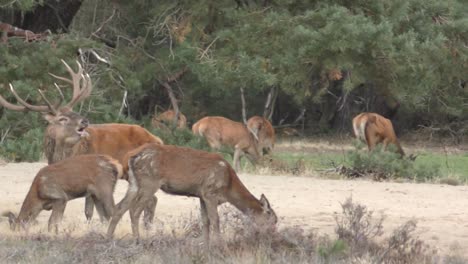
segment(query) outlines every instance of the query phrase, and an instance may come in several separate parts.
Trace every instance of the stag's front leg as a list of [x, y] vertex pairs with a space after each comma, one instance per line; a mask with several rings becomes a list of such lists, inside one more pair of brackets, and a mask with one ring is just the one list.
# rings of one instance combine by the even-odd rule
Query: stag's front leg
[[208, 216], [207, 208], [205, 203], [203, 199], [201, 198], [200, 197], [200, 202], [201, 216], [202, 222], [203, 228], [202, 226], [203, 235], [205, 242], [206, 246], [207, 245], [209, 244], [210, 226], [210, 222]]
[[88, 222], [90, 222], [92, 219], [94, 211], [94, 203], [93, 199], [89, 193], [85, 198], [85, 215]]
[[57, 200], [52, 206], [52, 213], [49, 219], [48, 227], [48, 231], [51, 232], [53, 227], [55, 230], [56, 235], [58, 232], [58, 223], [61, 222], [64, 212], [66, 205], [66, 200]]

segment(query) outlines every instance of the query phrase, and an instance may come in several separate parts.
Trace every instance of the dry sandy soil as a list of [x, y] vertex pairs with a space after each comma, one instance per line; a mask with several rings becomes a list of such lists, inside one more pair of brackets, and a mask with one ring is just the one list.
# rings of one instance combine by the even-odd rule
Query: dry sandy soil
[[[455, 247], [466, 257], [468, 253], [468, 186], [453, 186], [433, 184], [423, 184], [376, 182], [361, 180], [328, 180], [305, 177], [275, 176], [263, 176], [240, 174], [241, 179], [254, 195], [266, 194], [280, 219], [279, 223], [280, 227], [296, 225], [319, 232], [333, 235], [335, 223], [333, 217], [341, 212], [340, 202], [351, 196], [355, 202], [361, 203], [377, 213], [383, 212], [387, 217], [384, 223], [386, 233], [410, 219], [416, 219], [418, 223], [418, 235], [445, 254]], [[18, 212], [32, 180], [37, 172], [46, 163], [10, 163], [0, 165], [0, 211], [12, 210]], [[199, 214], [199, 202], [192, 198], [171, 196], [158, 192], [159, 203], [157, 208], [156, 225], [168, 225], [184, 218], [196, 219]], [[62, 227], [72, 233], [79, 233], [93, 228], [104, 234], [106, 227], [99, 224], [86, 226], [83, 210], [84, 200], [80, 199], [69, 202]], [[50, 212], [42, 212], [38, 219], [39, 224], [33, 227], [29, 232], [45, 232]], [[117, 235], [121, 236], [130, 233], [130, 225], [128, 216], [124, 216], [124, 220], [118, 227]], [[18, 234], [10, 232], [6, 218], [0, 218], [0, 236], [15, 236]], [[118, 202], [126, 191], [126, 182], [119, 181], [115, 195]], [[223, 210], [228, 210], [233, 207], [226, 206]]]

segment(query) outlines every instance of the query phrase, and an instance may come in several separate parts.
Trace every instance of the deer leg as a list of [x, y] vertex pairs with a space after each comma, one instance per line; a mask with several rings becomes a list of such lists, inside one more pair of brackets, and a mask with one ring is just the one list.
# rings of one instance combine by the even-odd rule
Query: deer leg
[[146, 229], [149, 229], [150, 228], [154, 218], [156, 206], [158, 201], [156, 196], [153, 196], [152, 199], [148, 200], [148, 204], [147, 202], [145, 209], [144, 207], [144, 225]]
[[201, 198], [200, 197], [200, 202], [201, 216], [203, 227], [203, 235], [205, 240], [205, 244], [208, 245], [209, 243], [210, 224], [210, 221], [208, 217], [208, 214], [206, 205], [203, 199]]
[[132, 207], [134, 207], [135, 201], [136, 195], [137, 197], [138, 188], [135, 183], [130, 183], [127, 192], [125, 196], [119, 203], [116, 207], [112, 216], [111, 221], [108, 228], [107, 235], [110, 239], [112, 237], [115, 231], [116, 226], [122, 217], [124, 213]]
[[214, 233], [216, 239], [219, 239], [220, 233], [219, 222], [219, 218], [217, 210], [218, 203], [215, 201], [208, 199], [204, 200], [208, 217], [210, 225], [210, 228], [212, 225], [213, 231], [213, 235]]
[[52, 206], [52, 213], [49, 219], [48, 227], [48, 231], [51, 232], [53, 228], [54, 229], [56, 234], [58, 233], [58, 223], [61, 222], [64, 212], [66, 205], [66, 200], [56, 200]]
[[93, 198], [100, 217], [102, 222], [108, 221], [112, 215], [114, 211], [115, 204], [113, 196], [113, 187], [112, 187], [108, 185], [103, 185], [105, 186], [97, 187], [97, 190], [93, 192], [92, 198]]
[[141, 214], [147, 205], [152, 200], [154, 196], [153, 197], [154, 192], [150, 192], [140, 189], [140, 190], [135, 200], [135, 204], [133, 208], [130, 210], [130, 214], [132, 229], [133, 235], [137, 238], [139, 238], [139, 221]]
[[90, 222], [92, 218], [94, 211], [94, 202], [91, 196], [91, 195], [88, 194], [85, 198], [85, 215], [88, 222]]
[[239, 172], [240, 170], [240, 159], [242, 150], [236, 147], [235, 149], [233, 161], [233, 166], [236, 172]]

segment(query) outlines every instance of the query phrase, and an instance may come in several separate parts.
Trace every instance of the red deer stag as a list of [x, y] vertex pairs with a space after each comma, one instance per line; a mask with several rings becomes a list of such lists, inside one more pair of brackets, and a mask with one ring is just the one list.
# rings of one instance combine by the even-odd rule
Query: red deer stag
[[[175, 119], [175, 111], [171, 110], [168, 110], [158, 115], [153, 116], [152, 121], [152, 123], [153, 127], [158, 128], [162, 128], [171, 127]], [[187, 127], [187, 123], [186, 116], [179, 112], [179, 116], [176, 128], [179, 129], [183, 129]]]
[[219, 219], [217, 211], [217, 206], [225, 202], [229, 202], [244, 213], [252, 215], [257, 223], [271, 227], [277, 222], [277, 217], [263, 193], [260, 200], [254, 197], [242, 183], [230, 165], [220, 155], [193, 149], [166, 145], [146, 144], [128, 153], [128, 163], [129, 187], [126, 195], [116, 207], [108, 229], [108, 236], [112, 237], [116, 227], [123, 214], [129, 209], [133, 232], [134, 236], [139, 237], [139, 218], [146, 201], [151, 198], [158, 189], [170, 194], [196, 197], [200, 198], [201, 213], [203, 224], [203, 233], [208, 244], [211, 225], [215, 234], [219, 236]]
[[[388, 144], [392, 144], [396, 146], [398, 152], [402, 157], [406, 155], [405, 154], [394, 131], [392, 123], [390, 120], [378, 114], [374, 113], [369, 113], [365, 112], [360, 114], [353, 118], [352, 122], [353, 126], [354, 134], [356, 138], [361, 140], [367, 144], [369, 150], [374, 149], [376, 145], [381, 143], [384, 145], [384, 149], [387, 149]], [[415, 156], [411, 155], [408, 157], [412, 160], [415, 160]]]
[[226, 118], [217, 116], [209, 116], [201, 119], [192, 126], [192, 132], [197, 135], [205, 137], [211, 148], [215, 149], [219, 149], [222, 145], [229, 146], [234, 148], [233, 166], [237, 172], [240, 170], [240, 158], [245, 155], [250, 160], [252, 164], [256, 163], [259, 157], [257, 142], [258, 138], [255, 133], [242, 123], [236, 122]]
[[114, 188], [118, 179], [122, 177], [123, 171], [122, 165], [116, 160], [106, 155], [81, 155], [69, 158], [45, 167], [38, 172], [23, 203], [18, 217], [9, 211], [3, 215], [8, 216], [11, 229], [14, 230], [35, 220], [35, 219], [42, 210], [52, 210], [48, 225], [49, 233], [53, 229], [57, 232], [59, 223], [62, 219], [65, 208], [68, 201], [88, 195], [92, 197], [98, 210], [107, 220], [112, 216], [114, 208], [114, 201], [113, 196]]
[[[73, 89], [72, 99], [62, 107], [63, 95], [57, 85], [56, 86], [61, 96], [61, 101], [54, 105], [46, 98], [41, 90], [38, 91], [47, 105], [31, 105], [21, 98], [16, 92], [10, 83], [10, 89], [20, 105], [10, 103], [0, 95], [0, 105], [8, 109], [16, 111], [33, 111], [42, 113], [49, 124], [46, 129], [44, 137], [44, 152], [50, 165], [71, 156], [82, 154], [106, 154], [116, 159], [121, 162], [127, 152], [146, 143], [156, 143], [163, 144], [161, 139], [153, 135], [145, 129], [137, 125], [121, 124], [107, 124], [89, 125], [88, 119], [72, 111], [73, 106], [82, 101], [90, 95], [92, 90], [92, 84], [89, 75], [85, 74], [83, 69], [77, 61], [79, 71], [75, 72], [65, 61], [62, 61], [71, 77], [71, 79], [50, 74], [56, 78], [72, 85]], [[145, 212], [145, 219], [148, 223], [152, 221], [157, 200], [155, 196], [152, 204], [148, 204], [148, 208]], [[87, 198], [85, 213], [88, 220], [92, 219], [93, 209], [93, 205], [92, 200]]]
[[257, 135], [258, 139], [259, 154], [269, 154], [272, 150], [274, 146], [275, 142], [275, 131], [273, 127], [269, 121], [265, 118], [260, 116], [252, 116], [247, 122], [247, 126], [251, 131]]

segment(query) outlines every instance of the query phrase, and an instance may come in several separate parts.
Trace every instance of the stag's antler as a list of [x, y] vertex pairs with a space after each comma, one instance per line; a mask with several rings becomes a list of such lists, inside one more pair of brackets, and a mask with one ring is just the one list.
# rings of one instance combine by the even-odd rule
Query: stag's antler
[[[25, 111], [29, 110], [39, 112], [51, 112], [55, 114], [57, 112], [55, 108], [46, 100], [47, 105], [32, 105], [28, 103], [20, 97], [14, 89], [11, 83], [8, 85], [10, 86], [10, 90], [17, 100], [21, 105], [18, 105], [10, 103], [0, 95], [0, 104], [4, 107], [11, 110], [18, 111]], [[39, 90], [42, 97], [45, 98], [45, 97], [42, 92], [42, 91]]]
[[[74, 105], [88, 97], [91, 93], [92, 89], [91, 77], [87, 74], [83, 74], [84, 70], [77, 60], [78, 71], [74, 72], [72, 68], [63, 60], [62, 61], [67, 69], [67, 70], [71, 76], [71, 79], [69, 79], [49, 73], [49, 74], [58, 79], [66, 82], [72, 84], [73, 88], [73, 95], [71, 101], [64, 106], [71, 109]], [[47, 105], [32, 105], [28, 103], [19, 96], [11, 84], [9, 84], [10, 90], [17, 100], [20, 105], [13, 104], [9, 102], [3, 97], [0, 94], [0, 105], [8, 109], [16, 111], [27, 111], [29, 110], [39, 112], [49, 112], [57, 114], [57, 109], [59, 109], [61, 104], [64, 100], [64, 96], [62, 92], [56, 83], [55, 86], [59, 92], [60, 96], [60, 101], [54, 105], [47, 99], [42, 91], [38, 89], [38, 91], [43, 99]]]
[[83, 74], [84, 71], [80, 63], [77, 60], [76, 62], [78, 66], [78, 71], [74, 72], [72, 68], [62, 59], [62, 62], [65, 66], [71, 77], [71, 79], [69, 79], [49, 73], [49, 74], [57, 79], [64, 81], [73, 85], [73, 95], [71, 101], [64, 106], [72, 109], [74, 105], [88, 97], [91, 93], [92, 89], [91, 77], [87, 74]]

